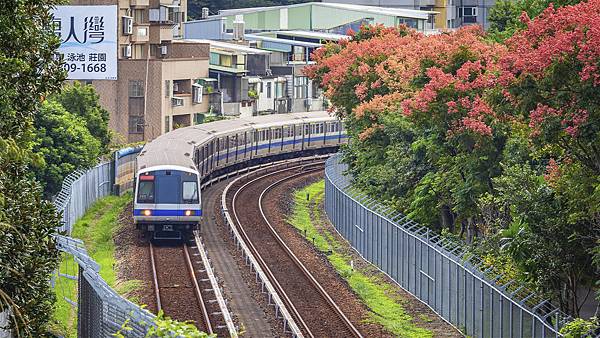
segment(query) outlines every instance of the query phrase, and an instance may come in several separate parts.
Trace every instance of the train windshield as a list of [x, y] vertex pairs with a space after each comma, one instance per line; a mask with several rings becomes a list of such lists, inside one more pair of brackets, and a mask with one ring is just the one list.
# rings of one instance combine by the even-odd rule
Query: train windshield
[[198, 203], [198, 191], [197, 182], [183, 182], [183, 194], [182, 198], [184, 203]]
[[139, 203], [154, 203], [154, 182], [145, 180], [139, 182], [137, 201]]

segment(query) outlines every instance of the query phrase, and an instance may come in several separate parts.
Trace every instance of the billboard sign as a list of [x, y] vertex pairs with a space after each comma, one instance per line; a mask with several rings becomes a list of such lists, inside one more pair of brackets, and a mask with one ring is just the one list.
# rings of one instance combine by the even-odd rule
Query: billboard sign
[[97, 6], [57, 6], [53, 13], [54, 32], [60, 37], [61, 43], [58, 52], [64, 62], [64, 66], [68, 73], [68, 79], [85, 80], [99, 79], [104, 80], [117, 80], [117, 52], [118, 48], [117, 23], [117, 5]]

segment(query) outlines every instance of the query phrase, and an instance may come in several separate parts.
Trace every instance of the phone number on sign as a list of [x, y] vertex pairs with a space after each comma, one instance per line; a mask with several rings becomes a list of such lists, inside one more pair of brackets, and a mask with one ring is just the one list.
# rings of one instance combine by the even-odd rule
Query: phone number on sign
[[78, 64], [74, 63], [66, 63], [62, 66], [69, 72], [74, 72], [78, 71], [85, 72], [93, 73], [91, 72], [99, 73], [106, 72], [107, 68], [106, 64], [102, 63], [82, 63]]

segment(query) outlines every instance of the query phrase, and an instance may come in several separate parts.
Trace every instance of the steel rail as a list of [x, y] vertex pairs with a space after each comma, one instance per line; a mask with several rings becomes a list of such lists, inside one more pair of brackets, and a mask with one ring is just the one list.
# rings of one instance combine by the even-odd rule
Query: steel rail
[[262, 178], [295, 168], [294, 166], [283, 170], [279, 170], [254, 179], [246, 183], [236, 190], [232, 200], [232, 211], [241, 234], [242, 238], [253, 254], [270, 281], [273, 285], [280, 296], [286, 307], [292, 314], [294, 316], [306, 335], [310, 337], [315, 337], [312, 333], [300, 314], [274, 275], [252, 242], [244, 229], [241, 225], [235, 205], [239, 192], [243, 190], [247, 186]]
[[190, 256], [186, 244], [183, 245], [183, 250], [186, 261], [186, 265], [188, 269], [189, 276], [192, 280], [196, 297], [205, 323], [206, 329], [208, 334], [213, 334], [213, 331], [208, 312], [206, 308], [196, 276], [194, 272], [194, 268], [192, 264]]
[[[285, 177], [272, 184], [262, 191], [259, 198], [259, 209], [272, 234], [293, 262], [307, 278], [338, 316], [355, 337], [363, 337], [360, 333], [345, 315], [323, 288], [280, 237], [267, 218], [262, 207], [262, 201], [264, 194], [275, 186], [283, 182], [315, 171], [322, 170], [322, 168], [318, 168], [299, 172]], [[287, 295], [262, 258], [260, 254], [251, 241], [243, 228], [239, 219], [235, 205], [238, 194], [248, 186], [258, 181], [290, 169], [298, 168], [302, 169], [317, 164], [323, 164], [322, 163], [311, 163], [295, 166], [288, 169], [268, 173], [253, 179], [237, 189], [232, 201], [232, 210], [244, 239], [259, 261], [259, 262], [267, 272], [269, 278], [276, 287], [277, 292], [281, 294], [287, 306], [297, 319], [309, 336], [314, 337], [307, 325]]]
[[[198, 306], [202, 314], [202, 317], [208, 334], [213, 334], [213, 331], [208, 312], [206, 308], [194, 270], [189, 252], [185, 243], [182, 248], [183, 254], [188, 272], [188, 277], [191, 278], [195, 295], [199, 305]], [[154, 289], [157, 305], [157, 312], [163, 310], [160, 293], [160, 287], [158, 281], [158, 277], [154, 246], [149, 242], [150, 257], [152, 270]]]
[[157, 312], [160, 312], [162, 309], [160, 293], [158, 283], [156, 264], [154, 253], [154, 249], [152, 244], [150, 241], [149, 246], [150, 256], [152, 271], [154, 287], [157, 305]]
[[354, 337], [362, 337], [361, 333], [357, 329], [343, 312], [322, 286], [314, 277], [302, 262], [298, 258], [280, 236], [272, 225], [265, 213], [263, 207], [263, 198], [265, 194], [276, 186], [284, 182], [313, 171], [313, 170], [303, 172], [285, 177], [273, 183], [262, 191], [259, 197], [259, 209], [264, 220], [267, 224], [272, 234], [287, 254], [309, 280], [311, 283], [326, 300], [329, 305], [352, 333]]

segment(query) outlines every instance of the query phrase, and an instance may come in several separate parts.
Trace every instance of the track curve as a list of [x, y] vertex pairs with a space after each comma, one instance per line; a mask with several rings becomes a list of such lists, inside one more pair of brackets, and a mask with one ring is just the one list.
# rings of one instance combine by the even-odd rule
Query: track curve
[[342, 336], [347, 337], [363, 337], [360, 333], [335, 303], [331, 297], [285, 243], [272, 226], [264, 210], [263, 199], [272, 188], [286, 181], [307, 175], [322, 170], [322, 162], [319, 167], [302, 165], [261, 175], [235, 189], [229, 204], [238, 227], [246, 243], [258, 260], [260, 265], [266, 273], [305, 336], [314, 337]]

